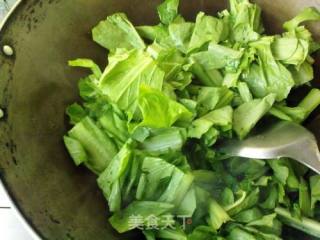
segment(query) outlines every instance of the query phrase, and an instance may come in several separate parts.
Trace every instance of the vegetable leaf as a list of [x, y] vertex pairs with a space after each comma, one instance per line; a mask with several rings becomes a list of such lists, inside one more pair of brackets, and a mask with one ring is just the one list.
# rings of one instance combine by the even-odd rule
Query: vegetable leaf
[[[305, 166], [288, 158], [265, 160], [240, 158], [221, 151], [219, 145], [227, 139], [238, 138], [242, 140], [267, 121], [291, 121], [301, 125], [320, 105], [320, 89], [310, 88], [315, 75], [313, 65], [316, 61], [312, 57], [320, 48], [320, 44], [313, 39], [312, 34], [303, 23], [307, 21], [320, 20], [320, 12], [312, 7], [307, 8], [294, 18], [283, 25], [285, 32], [276, 36], [264, 32], [261, 7], [247, 0], [229, 0], [230, 9], [223, 10], [215, 16], [199, 12], [194, 21], [187, 21], [179, 12], [179, 0], [163, 0], [157, 8], [160, 22], [149, 25], [134, 26], [124, 13], [115, 13], [99, 23], [92, 31], [93, 40], [107, 50], [107, 64], [103, 70], [92, 59], [82, 58], [69, 61], [69, 66], [89, 69], [88, 75], [80, 80], [78, 86], [82, 102], [72, 104], [66, 109], [72, 128], [63, 138], [65, 146], [76, 166], [83, 165], [97, 175], [97, 182], [108, 204], [111, 226], [121, 234], [139, 228], [148, 240], [168, 239], [177, 240], [278, 240], [291, 237], [282, 233], [282, 223], [316, 237], [320, 237], [320, 203], [320, 179]], [[303, 86], [305, 95], [301, 102], [297, 104], [296, 89]]]
[[307, 21], [311, 21], [320, 20], [320, 13], [317, 9], [313, 7], [310, 7], [303, 10], [303, 11], [294, 18], [291, 20], [284, 23], [283, 27], [288, 31], [293, 30], [298, 27], [301, 23]]
[[174, 21], [174, 19], [178, 16], [178, 12], [179, 0], [165, 0], [163, 3], [158, 6], [158, 12], [160, 19], [162, 23], [167, 25]]
[[234, 129], [238, 136], [242, 139], [247, 136], [247, 135], [261, 118], [270, 110], [275, 100], [275, 94], [271, 94], [262, 99], [256, 99], [249, 102], [245, 103], [240, 106], [234, 111], [233, 122]]
[[145, 49], [145, 44], [137, 32], [132, 24], [128, 19], [126, 15], [122, 13], [117, 13], [111, 16], [110, 16], [105, 20], [100, 22], [92, 31], [94, 41], [111, 51], [115, 51], [117, 48], [134, 49], [132, 48], [140, 49]]
[[205, 44], [210, 42], [217, 43], [220, 41], [222, 33], [223, 33], [223, 26], [224, 26], [222, 21], [214, 17], [205, 15], [202, 11], [197, 16], [197, 17], [193, 33], [191, 37], [191, 38], [188, 50], [189, 53], [195, 50], [200, 48]]
[[144, 52], [137, 50], [132, 51], [117, 57], [117, 61], [112, 62], [106, 69], [103, 74], [100, 82], [99, 87], [103, 93], [109, 97], [112, 102], [117, 104], [119, 108], [128, 112], [129, 116], [134, 114], [137, 107], [139, 94], [141, 85], [146, 85], [156, 89], [162, 89], [162, 87], [164, 76], [164, 72], [158, 67], [153, 59]]
[[138, 126], [145, 126], [155, 128], [165, 128], [170, 127], [179, 120], [182, 121], [190, 121], [192, 117], [192, 113], [188, 110], [182, 105], [172, 100], [168, 97], [164, 95], [161, 91], [152, 89], [145, 86], [140, 87], [139, 107], [143, 117], [143, 121]]

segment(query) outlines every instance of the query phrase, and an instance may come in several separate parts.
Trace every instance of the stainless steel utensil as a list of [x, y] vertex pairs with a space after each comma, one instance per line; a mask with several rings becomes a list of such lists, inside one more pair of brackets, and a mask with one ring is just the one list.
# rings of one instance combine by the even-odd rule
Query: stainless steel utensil
[[266, 130], [253, 136], [251, 136], [244, 140], [231, 140], [222, 144], [220, 151], [225, 153], [230, 156], [236, 156], [248, 158], [267, 159], [272, 159], [284, 157], [291, 158], [307, 166], [319, 174], [320, 174], [320, 154], [315, 136], [308, 130], [302, 126], [295, 123], [283, 121], [271, 126], [265, 128]]

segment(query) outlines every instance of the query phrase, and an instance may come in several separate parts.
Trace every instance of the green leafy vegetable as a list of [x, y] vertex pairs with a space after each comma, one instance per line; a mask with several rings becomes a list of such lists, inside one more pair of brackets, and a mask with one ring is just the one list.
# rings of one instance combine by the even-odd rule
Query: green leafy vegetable
[[313, 210], [315, 208], [315, 204], [319, 201], [320, 201], [320, 187], [319, 189], [320, 183], [320, 176], [312, 176], [311, 178], [310, 176], [310, 181], [311, 197], [311, 209]]
[[301, 211], [304, 215], [309, 217], [312, 215], [311, 208], [311, 202], [309, 188], [306, 181], [305, 181], [302, 177], [300, 181], [299, 192], [299, 204]]
[[142, 26], [136, 27], [136, 29], [140, 36], [145, 39], [153, 41], [165, 41], [168, 37], [168, 29], [167, 29], [161, 24], [154, 26]]
[[309, 93], [298, 106], [304, 109], [305, 111], [305, 115], [303, 120], [307, 118], [320, 104], [320, 90], [318, 89], [312, 89]]
[[286, 64], [296, 65], [300, 65], [305, 62], [309, 52], [309, 45], [308, 41], [302, 39], [285, 37], [283, 38], [276, 38], [272, 46], [273, 53], [276, 60], [280, 60], [282, 62]]
[[78, 166], [88, 160], [88, 157], [86, 152], [81, 143], [75, 139], [65, 136], [64, 138], [64, 142], [68, 150], [76, 165]]
[[164, 95], [161, 91], [155, 90], [142, 86], [140, 89], [139, 103], [139, 107], [141, 111], [143, 117], [143, 121], [138, 126], [145, 126], [155, 128], [162, 128], [171, 127], [177, 120], [184, 121], [190, 121], [192, 117], [192, 113], [187, 110], [184, 106], [172, 100], [168, 97]]
[[191, 52], [197, 49], [199, 49], [205, 44], [210, 42], [217, 43], [221, 40], [221, 36], [223, 32], [223, 28], [224, 26], [222, 21], [214, 17], [205, 15], [202, 11], [197, 16], [195, 25], [193, 33], [191, 37], [188, 49], [188, 52]]
[[254, 96], [260, 98], [272, 93], [276, 94], [276, 100], [280, 101], [288, 97], [290, 91], [294, 85], [294, 81], [290, 72], [284, 65], [279, 62], [275, 60], [271, 50], [271, 44], [275, 39], [272, 37], [263, 37], [258, 41], [251, 43], [251, 46], [256, 49], [258, 57], [258, 64], [252, 64], [245, 79]]
[[[320, 237], [320, 178], [301, 164], [286, 158], [267, 160], [231, 157], [220, 152], [218, 147], [225, 139], [236, 138], [244, 139], [261, 121], [290, 121], [300, 124], [310, 117], [320, 104], [320, 89], [311, 88], [310, 81], [314, 79], [313, 56], [320, 46], [312, 37], [312, 33], [302, 24], [306, 21], [320, 20], [319, 10], [308, 7], [296, 17], [284, 23], [284, 33], [274, 36], [265, 34], [259, 6], [246, 0], [230, 0], [230, 9], [222, 10], [215, 17], [199, 11], [195, 21], [187, 21], [179, 13], [179, 0], [164, 0], [157, 8], [160, 22], [153, 25], [134, 26], [124, 13], [115, 13], [99, 23], [92, 31], [94, 41], [108, 50], [107, 66], [102, 70], [93, 60], [82, 58], [69, 61], [69, 66], [89, 69], [89, 75], [80, 80], [78, 86], [82, 103], [71, 104], [66, 110], [72, 128], [63, 138], [66, 148], [76, 166], [83, 165], [97, 175], [97, 183], [107, 201], [110, 214], [109, 222], [117, 232], [123, 233], [136, 229], [141, 230], [147, 240], [167, 239], [178, 240], [274, 240], [287, 239], [282, 234], [283, 225], [294, 228], [316, 237]], [[301, 86], [310, 91], [299, 101], [291, 91]]]
[[254, 236], [247, 232], [239, 228], [234, 228], [230, 233], [228, 237], [227, 236], [227, 240], [256, 240], [256, 238]]
[[158, 12], [160, 19], [163, 24], [167, 24], [167, 25], [174, 21], [174, 19], [178, 16], [178, 12], [179, 0], [167, 0], [162, 3], [162, 4], [158, 6]]
[[67, 107], [66, 113], [69, 117], [72, 124], [75, 124], [79, 122], [84, 118], [88, 115], [87, 114], [83, 107], [80, 105], [76, 103], [75, 103]]
[[[142, 218], [144, 220], [149, 216], [153, 216], [158, 217], [162, 215], [164, 215], [170, 212], [174, 207], [174, 205], [167, 203], [158, 202], [142, 201], [134, 201], [125, 209], [115, 214], [109, 219], [111, 224], [120, 234], [133, 229], [130, 229], [134, 226], [130, 226], [130, 217], [134, 216], [138, 216]], [[144, 222], [142, 222], [142, 225], [147, 224]]]
[[230, 13], [233, 20], [231, 23], [232, 27], [231, 33], [231, 37], [234, 41], [247, 43], [247, 42], [256, 40], [261, 36], [259, 35], [263, 32], [263, 28], [261, 20], [261, 10], [259, 6], [251, 3], [247, 0], [230, 0]]
[[290, 226], [300, 230], [307, 233], [308, 234], [314, 236], [318, 238], [320, 237], [320, 226], [319, 222], [316, 221], [305, 217], [303, 217], [300, 219], [293, 217], [289, 211], [283, 208], [278, 207], [275, 210], [281, 220], [286, 224]]
[[311, 64], [305, 61], [305, 62], [300, 65], [302, 66], [296, 67], [292, 67], [289, 69], [295, 82], [296, 86], [300, 86], [305, 84], [311, 81], [314, 77], [314, 72], [313, 68]]
[[233, 122], [235, 131], [238, 135], [240, 138], [244, 138], [252, 129], [256, 124], [271, 108], [275, 100], [275, 94], [271, 94], [262, 99], [255, 99], [249, 102], [247, 102], [238, 107], [234, 112]]
[[209, 129], [215, 126], [216, 127], [220, 127], [224, 129], [225, 130], [230, 130], [232, 125], [232, 117], [233, 111], [231, 107], [227, 106], [228, 107], [221, 108], [213, 111], [198, 119], [197, 119], [193, 122], [188, 134], [191, 137], [197, 138], [201, 138], [202, 135], [209, 131]]
[[227, 213], [225, 211], [216, 201], [212, 200], [211, 200], [209, 204], [209, 217], [208, 221], [209, 225], [215, 230], [219, 230], [222, 225], [223, 224], [231, 220]]
[[301, 23], [307, 21], [311, 21], [320, 20], [320, 13], [316, 8], [311, 7], [304, 9], [301, 13], [296, 16], [296, 17], [289, 21], [284, 23], [284, 28], [289, 31], [292, 30], [293, 30], [298, 27]]
[[69, 62], [69, 66], [78, 67], [89, 68], [97, 79], [99, 79], [101, 77], [102, 73], [98, 65], [97, 65], [90, 59], [76, 59], [78, 60], [70, 61]]
[[237, 51], [227, 47], [213, 43], [210, 43], [208, 50], [192, 54], [191, 56], [192, 60], [202, 66], [203, 68], [208, 69], [219, 69], [226, 68], [237, 69], [240, 63], [240, 60], [243, 54], [241, 51]]
[[187, 52], [188, 54], [188, 49], [192, 34], [192, 33], [194, 30], [195, 25], [194, 23], [186, 22], [182, 22], [180, 23], [174, 23], [170, 24], [168, 28], [171, 39], [174, 45], [182, 52], [186, 54]]
[[[132, 152], [130, 148], [130, 144], [127, 143], [112, 160], [108, 167], [98, 178], [98, 183], [104, 194], [109, 202], [109, 207], [111, 211], [119, 211], [121, 207], [121, 192], [119, 188], [120, 182], [120, 178], [125, 174], [129, 164], [132, 157]], [[116, 197], [113, 195], [117, 195]]]
[[114, 51], [118, 48], [134, 49], [132, 48], [140, 49], [145, 49], [145, 44], [125, 14], [121, 13], [118, 13], [108, 17], [106, 20], [100, 22], [92, 31], [94, 41], [111, 51]]
[[[80, 151], [80, 153], [85, 151], [88, 155], [87, 162], [88, 167], [96, 172], [102, 172], [108, 166], [112, 159], [117, 153], [117, 149], [114, 143], [95, 123], [91, 118], [87, 117], [80, 122], [75, 125], [68, 133], [69, 137], [66, 141], [70, 143], [67, 146], [71, 154]], [[79, 162], [79, 159], [75, 158], [75, 162]], [[74, 138], [74, 141], [70, 140]], [[82, 148], [79, 148], [81, 144]], [[84, 160], [84, 157], [81, 159]]]
[[148, 153], [167, 153], [171, 151], [180, 150], [181, 150], [186, 140], [185, 137], [185, 131], [182, 130], [178, 128], [168, 128], [166, 129], [156, 129], [150, 132], [150, 135], [143, 141], [138, 145], [140, 149]]
[[253, 222], [257, 220], [260, 220], [263, 216], [262, 211], [257, 208], [253, 208], [241, 212], [235, 216], [233, 218], [237, 221], [241, 223], [248, 223]]
[[117, 59], [113, 59], [112, 63], [107, 67], [102, 76], [99, 85], [99, 87], [104, 94], [109, 97], [112, 102], [117, 104], [120, 109], [127, 111], [129, 115], [133, 115], [135, 112], [137, 107], [140, 90], [140, 85], [146, 85], [156, 89], [162, 89], [164, 73], [156, 64], [154, 60], [144, 52], [137, 50], [133, 50], [117, 57]]

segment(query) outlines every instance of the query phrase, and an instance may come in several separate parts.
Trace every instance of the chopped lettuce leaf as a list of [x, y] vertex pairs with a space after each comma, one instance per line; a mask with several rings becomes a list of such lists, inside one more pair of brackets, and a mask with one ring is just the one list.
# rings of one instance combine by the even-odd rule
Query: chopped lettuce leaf
[[156, 128], [167, 128], [171, 126], [178, 121], [191, 121], [192, 113], [186, 108], [182, 104], [176, 103], [178, 102], [172, 100], [168, 97], [164, 95], [161, 91], [152, 89], [145, 86], [140, 87], [139, 106], [142, 115], [143, 121], [138, 125], [141, 126]]
[[177, 16], [178, 16], [178, 12], [179, 0], [165, 0], [163, 3], [158, 6], [158, 8], [157, 8], [160, 20], [162, 23], [167, 25], [174, 21]]
[[238, 90], [241, 98], [244, 103], [249, 102], [253, 100], [253, 97], [248, 86], [245, 82], [239, 82], [237, 88], [238, 86]]
[[218, 87], [222, 86], [223, 81], [223, 77], [220, 71], [216, 69], [206, 69], [198, 63], [194, 61], [193, 60], [192, 65], [190, 71], [198, 78], [200, 82], [206, 86], [217, 87]]
[[314, 77], [314, 72], [313, 68], [311, 64], [307, 62], [303, 62], [299, 67], [292, 67], [288, 69], [290, 70], [296, 86], [300, 86], [306, 84], [311, 81]]
[[281, 101], [287, 97], [295, 83], [289, 70], [282, 64], [274, 59], [271, 49], [271, 45], [274, 40], [274, 37], [263, 37], [258, 41], [250, 43], [250, 46], [256, 49], [258, 57], [258, 63], [252, 64], [244, 80], [248, 85], [251, 91], [255, 97], [260, 98], [264, 97], [272, 93], [276, 94], [276, 100]]
[[171, 180], [165, 191], [161, 196], [159, 199], [159, 201], [169, 202], [174, 204], [177, 208], [179, 206], [184, 198], [188, 192], [193, 182], [194, 177], [191, 174], [182, 172], [182, 171], [177, 168], [176, 168], [173, 173]]
[[302, 23], [306, 21], [313, 21], [320, 20], [320, 13], [317, 8], [312, 7], [308, 7], [310, 8], [306, 8], [294, 18], [289, 21], [285, 22], [283, 26], [285, 28], [283, 29], [289, 30], [287, 31], [293, 30], [299, 26]]
[[[133, 201], [128, 207], [121, 211], [114, 214], [109, 220], [111, 224], [119, 233], [123, 233], [132, 230], [133, 225], [133, 223], [131, 227], [130, 221], [130, 217], [140, 217], [144, 220], [151, 216], [158, 217], [169, 213], [174, 209], [174, 205], [167, 203], [147, 201]], [[134, 228], [139, 227], [138, 225]], [[147, 223], [142, 223], [145, 224]]]
[[274, 175], [277, 180], [283, 185], [287, 185], [291, 189], [298, 189], [299, 187], [299, 180], [296, 175], [291, 163], [289, 160], [290, 159], [283, 158], [279, 159], [271, 160], [267, 161], [274, 172]]
[[197, 15], [195, 26], [192, 34], [188, 49], [189, 53], [201, 48], [203, 45], [210, 42], [217, 43], [220, 41], [223, 31], [224, 24], [223, 24], [222, 20], [216, 18], [211, 16], [205, 15], [205, 13], [201, 12]]
[[153, 26], [142, 26], [136, 27], [136, 29], [140, 36], [145, 39], [153, 41], [158, 41], [162, 42], [166, 40], [168, 37], [168, 30], [161, 24]]
[[195, 189], [192, 187], [185, 196], [180, 205], [178, 211], [177, 209], [177, 214], [181, 216], [192, 216], [194, 213], [197, 207], [196, 194]]
[[147, 231], [143, 231], [144, 237], [145, 235], [146, 240], [156, 240], [155, 233], [154, 231], [148, 230]]
[[192, 54], [191, 57], [192, 61], [198, 64], [205, 69], [210, 69], [208, 70], [216, 69], [220, 69], [224, 68], [234, 70], [232, 71], [237, 70], [238, 67], [240, 63], [240, 60], [243, 54], [243, 52], [239, 51], [220, 45], [214, 43], [210, 43], [207, 51], [203, 51]]
[[156, 64], [154, 60], [146, 53], [139, 50], [133, 50], [127, 54], [123, 54], [123, 59], [118, 58], [116, 62], [114, 62], [106, 68], [100, 80], [99, 87], [104, 94], [108, 96], [113, 103], [117, 104], [120, 109], [127, 111], [129, 115], [133, 115], [135, 112], [137, 107], [139, 94], [141, 85], [146, 85], [156, 89], [162, 89], [164, 73]]
[[121, 207], [121, 192], [119, 184], [120, 184], [120, 178], [125, 174], [129, 164], [132, 156], [132, 152], [130, 148], [130, 143], [127, 143], [112, 160], [109, 165], [105, 170], [99, 177], [97, 181], [99, 186], [102, 190], [105, 196], [109, 203], [110, 211], [119, 211]]
[[100, 67], [90, 59], [76, 59], [78, 60], [69, 61], [69, 66], [78, 67], [89, 68], [97, 79], [99, 79], [101, 77], [102, 73]]
[[69, 117], [72, 124], [76, 124], [81, 121], [81, 120], [87, 116], [87, 114], [86, 112], [82, 106], [76, 103], [73, 104], [67, 107], [66, 112], [66, 113]]
[[[149, 157], [144, 159], [143, 163], [142, 168], [143, 175], [141, 177], [139, 181], [138, 189], [140, 188], [142, 192], [139, 192], [139, 196], [136, 198], [140, 200], [142, 199], [147, 200], [158, 200], [161, 194], [160, 190], [162, 189], [164, 192], [164, 187], [160, 184], [168, 184], [173, 174], [175, 167], [174, 165], [168, 163], [164, 160], [159, 158], [151, 158]], [[146, 181], [149, 183], [147, 187], [143, 187], [144, 181]]]
[[263, 28], [261, 20], [261, 10], [259, 6], [255, 4], [251, 4], [248, 0], [230, 0], [230, 6], [231, 10], [230, 11], [232, 22], [232, 27], [230, 31], [231, 37], [234, 41], [242, 43], [246, 43], [257, 40], [261, 36], [259, 35], [263, 32]]
[[188, 53], [188, 49], [192, 34], [195, 24], [190, 22], [183, 22], [181, 23], [174, 23], [170, 24], [168, 28], [171, 39], [175, 46], [182, 52], [186, 54]]
[[188, 239], [186, 235], [182, 229], [177, 227], [176, 229], [164, 229], [159, 231], [156, 236], [161, 239], [176, 240], [188, 240]]
[[[87, 117], [80, 122], [75, 125], [68, 133], [69, 137], [77, 141], [81, 144], [88, 155], [88, 159], [87, 164], [92, 170], [99, 173], [105, 170], [105, 169], [110, 163], [113, 158], [117, 153], [117, 149], [114, 143], [95, 123], [91, 118]], [[71, 153], [75, 150], [71, 149]]]
[[150, 54], [156, 61], [159, 67], [165, 72], [165, 76], [164, 81], [168, 83], [175, 89], [183, 90], [186, 86], [191, 83], [192, 74], [184, 70], [184, 65], [187, 61], [185, 57], [176, 49], [171, 47], [165, 47], [155, 42], [149, 46], [147, 50]]
[[134, 26], [124, 13], [115, 13], [99, 23], [92, 31], [94, 41], [108, 50], [107, 66], [103, 70], [91, 59], [82, 58], [69, 61], [70, 66], [90, 69], [89, 75], [79, 80], [78, 89], [83, 102], [70, 105], [66, 111], [73, 127], [63, 139], [67, 149], [76, 166], [83, 165], [98, 176], [97, 183], [106, 199], [112, 216], [109, 220], [114, 229], [121, 233], [137, 229], [142, 230], [147, 240], [167, 239], [178, 240], [278, 240], [289, 237], [282, 234], [282, 223], [316, 237], [320, 237], [320, 207], [319, 178], [305, 166], [286, 158], [266, 160], [231, 157], [218, 151], [216, 145], [223, 144], [224, 140], [237, 137], [243, 140], [259, 123], [276, 118], [301, 124], [320, 104], [320, 89], [312, 89], [298, 105], [292, 106], [294, 94], [290, 94], [292, 89], [304, 85], [305, 90], [311, 86], [310, 81], [314, 79], [313, 54], [320, 49], [320, 44], [313, 39], [311, 31], [301, 24], [307, 21], [320, 20], [320, 14], [317, 9], [310, 7], [304, 10], [296, 17], [284, 24], [285, 33], [271, 36], [264, 32], [261, 8], [247, 0], [229, 0], [230, 9], [219, 12], [216, 17], [199, 11], [195, 21], [187, 21], [179, 12], [179, 0], [163, 0], [157, 9], [160, 22], [150, 25]]
[[309, 53], [309, 45], [308, 41], [302, 39], [294, 38], [284, 37], [282, 38], [276, 38], [274, 42], [272, 44], [272, 51], [275, 58], [275, 59], [280, 61], [285, 64], [298, 65], [300, 65], [304, 63]]
[[227, 169], [230, 174], [236, 177], [242, 176], [241, 177], [241, 179], [251, 180], [255, 180], [263, 176], [268, 170], [265, 161], [256, 159], [246, 159], [238, 157], [233, 157], [235, 158], [230, 158], [225, 164]]
[[272, 227], [274, 225], [274, 221], [276, 217], [276, 214], [274, 213], [272, 214], [263, 216], [262, 218], [252, 221], [247, 224], [247, 226], [264, 227]]
[[221, 195], [221, 197], [220, 202], [222, 206], [223, 206], [225, 210], [227, 206], [230, 205], [234, 204], [235, 200], [235, 197], [233, 191], [229, 188], [228, 187], [224, 189]]
[[145, 44], [137, 32], [132, 24], [124, 13], [117, 13], [110, 16], [105, 20], [100, 22], [92, 31], [94, 41], [111, 51], [115, 51], [117, 48], [134, 49], [132, 48], [139, 49], [145, 49]]
[[208, 200], [210, 201], [209, 206], [209, 219], [207, 220], [210, 226], [215, 230], [219, 230], [223, 224], [231, 220], [231, 219], [225, 210], [214, 200]]
[[226, 107], [221, 108], [210, 112], [204, 116], [195, 120], [192, 124], [193, 125], [189, 128], [188, 135], [189, 137], [196, 138], [201, 138], [201, 136], [207, 132], [208, 132], [211, 127], [219, 127], [225, 130], [230, 130], [232, 126], [232, 122], [233, 110], [230, 106], [226, 106]]
[[281, 184], [285, 185], [289, 176], [289, 170], [284, 161], [282, 160], [276, 159], [274, 160], [269, 160], [268, 162], [274, 172], [275, 177]]
[[186, 140], [185, 132], [181, 129], [177, 128], [169, 128], [165, 129], [157, 129], [153, 130], [147, 138], [143, 142], [138, 145], [138, 148], [143, 151], [150, 154], [157, 154], [166, 153], [172, 151], [176, 151], [181, 150]]
[[109, 136], [115, 141], [119, 148], [121, 148], [124, 143], [129, 139], [129, 136], [127, 122], [126, 117], [122, 111], [113, 106], [113, 107], [108, 108], [104, 113], [98, 120], [99, 123], [108, 135]]
[[305, 119], [306, 113], [307, 113], [305, 109], [301, 107], [289, 107], [278, 104], [275, 104], [270, 110], [270, 114], [280, 119], [287, 121], [291, 121], [299, 123], [301, 122]]
[[259, 220], [263, 217], [263, 213], [257, 208], [256, 207], [249, 209], [245, 210], [234, 216], [233, 217], [237, 222], [244, 223], [250, 223]]
[[304, 109], [305, 111], [306, 112], [303, 120], [305, 120], [320, 104], [320, 90], [318, 89], [312, 89], [306, 97], [302, 100], [298, 106], [299, 107]]
[[234, 228], [230, 233], [227, 238], [227, 240], [256, 240], [256, 237], [253, 235], [252, 235], [246, 231], [239, 228]]
[[247, 102], [238, 107], [234, 112], [233, 121], [233, 127], [235, 131], [239, 137], [241, 139], [245, 138], [247, 135], [257, 123], [271, 108], [275, 100], [275, 94], [271, 94], [262, 99], [255, 99], [249, 102]]
[[317, 89], [312, 89], [306, 97], [301, 101], [297, 107], [288, 107], [281, 104], [277, 104], [273, 106], [273, 107], [270, 111], [271, 114], [283, 120], [289, 121], [293, 121], [299, 123], [300, 123], [307, 119], [312, 112], [320, 105], [320, 91]]
[[274, 240], [280, 240], [282, 239], [275, 234], [271, 233], [268, 232], [268, 228], [264, 227], [258, 229], [253, 227], [247, 226], [246, 227], [242, 227], [242, 229], [243, 229], [254, 235], [257, 239]]
[[207, 239], [222, 240], [225, 238], [220, 238], [216, 237], [216, 231], [214, 231], [211, 227], [205, 226], [197, 226], [188, 237], [188, 240], [194, 240]]
[[309, 217], [310, 217], [314, 214], [312, 214], [311, 203], [311, 199], [310, 194], [309, 187], [306, 181], [301, 177], [300, 181], [299, 192], [299, 206], [303, 215]]
[[319, 222], [305, 217], [303, 217], [300, 219], [293, 216], [291, 214], [289, 210], [279, 207], [278, 207], [274, 209], [276, 210], [275, 211], [278, 215], [280, 220], [285, 224], [289, 226], [297, 229], [317, 238], [319, 238], [320, 236], [320, 226]]
[[315, 175], [310, 177], [310, 181], [311, 199], [311, 209], [314, 210], [315, 206], [315, 205], [319, 200], [320, 202], [320, 177], [319, 175]]
[[232, 207], [227, 210], [229, 211], [227, 211], [230, 216], [236, 215], [237, 214], [244, 210], [251, 208], [255, 205], [256, 205], [259, 200], [259, 192], [260, 192], [259, 188], [255, 188], [253, 191], [246, 195], [246, 193], [242, 191], [241, 196], [238, 201], [235, 202]]
[[64, 142], [67, 149], [70, 154], [76, 165], [77, 166], [78, 166], [87, 161], [88, 161], [88, 157], [86, 152], [85, 150], [79, 141], [77, 141], [77, 140], [67, 136], [64, 136]]
[[205, 114], [212, 110], [217, 109], [230, 105], [234, 95], [232, 91], [225, 87], [215, 88], [217, 87], [200, 87], [198, 92], [197, 95], [197, 105], [198, 111], [200, 115]]

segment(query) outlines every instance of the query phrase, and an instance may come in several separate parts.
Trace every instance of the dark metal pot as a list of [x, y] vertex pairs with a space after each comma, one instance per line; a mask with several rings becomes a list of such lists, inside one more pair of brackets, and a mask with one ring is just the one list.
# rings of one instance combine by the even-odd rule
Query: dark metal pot
[[[65, 114], [66, 106], [78, 99], [77, 82], [80, 77], [85, 75], [84, 71], [72, 69], [67, 66], [67, 60], [79, 57], [92, 58], [103, 65], [106, 59], [106, 52], [91, 40], [91, 29], [98, 21], [115, 12], [124, 11], [135, 24], [149, 24], [157, 22], [155, 9], [161, 0], [24, 0], [18, 5], [7, 21], [0, 34], [0, 45], [9, 44], [14, 48], [14, 55], [10, 57], [0, 54], [0, 108], [5, 109], [5, 118], [0, 121], [0, 165], [1, 177], [14, 201], [32, 227], [43, 239], [58, 240], [70, 239], [87, 240], [144, 239], [139, 234], [120, 236], [113, 231], [107, 221], [107, 206], [95, 182], [96, 178], [85, 169], [75, 167], [69, 157], [63, 145], [62, 138], [69, 126]], [[265, 24], [269, 32], [280, 32], [282, 23], [297, 14], [304, 6], [320, 6], [320, 0], [259, 0], [258, 2], [264, 11]], [[181, 12], [192, 20], [200, 10], [213, 14], [227, 6], [227, 0], [182, 0]], [[310, 25], [318, 40], [320, 36], [320, 25]]]

